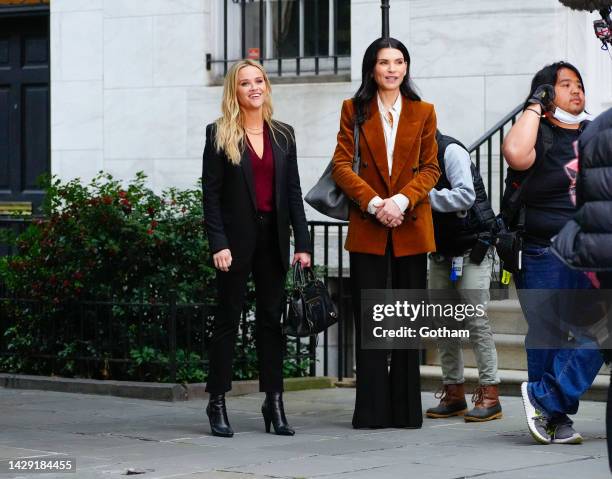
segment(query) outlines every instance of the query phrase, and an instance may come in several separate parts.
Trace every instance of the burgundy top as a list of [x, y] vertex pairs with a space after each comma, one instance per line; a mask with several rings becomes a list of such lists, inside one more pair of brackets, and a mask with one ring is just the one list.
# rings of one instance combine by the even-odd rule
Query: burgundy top
[[263, 154], [261, 158], [258, 157], [247, 138], [248, 151], [253, 173], [257, 210], [264, 212], [271, 212], [275, 210], [274, 195], [274, 159], [268, 126], [265, 122], [263, 136], [264, 143]]

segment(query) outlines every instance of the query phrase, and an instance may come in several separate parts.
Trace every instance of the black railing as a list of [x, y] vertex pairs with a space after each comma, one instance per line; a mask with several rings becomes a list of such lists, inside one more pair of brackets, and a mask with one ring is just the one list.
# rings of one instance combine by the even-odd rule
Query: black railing
[[[258, 60], [266, 69], [271, 76], [293, 76], [350, 73], [350, 0], [219, 0], [223, 6], [223, 25], [222, 58], [217, 58], [211, 53], [206, 54], [206, 67], [210, 72], [215, 64], [223, 65], [222, 71], [215, 72], [219, 75], [226, 75], [229, 66], [240, 59], [249, 58]], [[239, 43], [228, 36], [228, 32], [238, 30], [238, 20], [239, 16]]]
[[[511, 111], [473, 143], [468, 149], [483, 179], [492, 208], [495, 212], [499, 213], [503, 195], [507, 167], [506, 167], [502, 149], [505, 135], [516, 122], [518, 116], [524, 106], [520, 104]], [[507, 299], [507, 285], [502, 283], [502, 274], [501, 263], [496, 253], [492, 267], [491, 288], [491, 299]]]
[[17, 248], [15, 244], [11, 239], [23, 233], [32, 221], [45, 221], [41, 216], [23, 216], [0, 215], [0, 257], [13, 255], [17, 254]]
[[[494, 210], [498, 213], [503, 193], [506, 168], [502, 152], [502, 147], [505, 135], [511, 127], [515, 124], [517, 117], [522, 110], [523, 105], [520, 104], [498, 122], [471, 145], [468, 149], [485, 182], [485, 186], [490, 200]], [[486, 158], [486, 162], [483, 166], [483, 158]]]
[[[184, 379], [196, 367], [205, 370], [207, 366], [206, 348], [215, 305], [201, 303], [179, 303], [172, 294], [165, 303], [151, 303], [143, 299], [135, 302], [81, 301], [64, 304], [58, 297], [57, 304], [13, 296], [0, 283], [0, 358], [5, 359], [13, 357], [15, 361], [31, 361], [29, 372], [39, 371], [57, 374], [70, 373], [86, 377], [105, 377], [104, 370], [113, 378], [131, 377], [135, 374], [142, 379], [163, 378], [173, 382]], [[347, 223], [329, 222], [309, 222], [312, 241], [313, 260], [339, 307], [340, 317], [339, 323], [323, 333], [321, 338], [288, 338], [285, 368], [295, 375], [334, 375], [341, 381], [352, 369], [352, 313], [348, 291], [348, 262], [343, 247]], [[235, 363], [240, 371], [248, 366], [254, 319], [253, 315], [244, 311], [240, 326], [239, 352]], [[27, 337], [30, 345], [26, 351], [18, 351], [8, 345], [12, 333], [4, 334], [16, 325], [19, 314], [28, 314], [33, 320], [28, 324]], [[43, 221], [39, 218], [10, 218], [0, 218], [0, 227], [10, 227], [16, 234], [21, 232], [33, 221]], [[16, 254], [14, 246], [3, 245], [7, 254]]]
[[[330, 362], [329, 354], [331, 349], [336, 355], [336, 375], [340, 381], [347, 376], [352, 376], [353, 362], [353, 333], [352, 308], [350, 298], [348, 257], [343, 247], [348, 223], [333, 221], [310, 221], [309, 224], [313, 255], [312, 260], [314, 265], [322, 270], [320, 273], [331, 292], [332, 298], [338, 306], [340, 319], [336, 325], [323, 333], [323, 375], [328, 375]], [[335, 347], [329, 344], [329, 337], [333, 333], [336, 343]]]
[[[203, 303], [178, 303], [173, 295], [165, 303], [102, 301], [81, 301], [64, 304], [17, 298], [0, 289], [0, 357], [3, 361], [4, 369], [31, 373], [69, 375], [102, 379], [128, 379], [178, 382], [199, 382], [197, 376], [208, 368], [207, 352], [215, 306]], [[309, 343], [297, 338], [288, 338], [284, 367], [289, 376], [315, 375], [314, 339]], [[235, 361], [235, 373], [240, 380], [255, 377], [252, 341], [254, 333], [254, 318], [244, 311], [240, 325], [239, 339]]]

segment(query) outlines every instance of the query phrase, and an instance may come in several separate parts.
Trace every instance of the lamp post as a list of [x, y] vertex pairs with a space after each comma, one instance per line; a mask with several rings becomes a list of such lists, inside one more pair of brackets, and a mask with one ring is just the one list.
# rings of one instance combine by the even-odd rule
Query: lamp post
[[389, 0], [381, 0], [382, 22], [382, 38], [389, 38]]

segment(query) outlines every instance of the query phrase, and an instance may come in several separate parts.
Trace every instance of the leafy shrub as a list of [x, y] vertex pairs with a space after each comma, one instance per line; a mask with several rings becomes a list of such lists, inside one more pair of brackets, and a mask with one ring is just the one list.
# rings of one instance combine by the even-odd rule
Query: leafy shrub
[[[43, 219], [36, 219], [24, 233], [14, 239], [18, 254], [0, 259], [0, 279], [12, 297], [0, 306], [6, 325], [0, 343], [0, 371], [102, 378], [169, 381], [168, 336], [171, 305], [178, 303], [176, 330], [178, 340], [176, 353], [177, 381], [204, 381], [205, 344], [209, 336], [216, 295], [215, 278], [203, 224], [201, 188], [189, 190], [168, 189], [158, 195], [146, 186], [146, 176], [141, 172], [125, 186], [108, 174], [101, 173], [85, 186], [75, 179], [64, 183], [56, 178], [45, 179], [46, 197], [41, 209]], [[235, 379], [256, 378], [257, 371], [253, 321], [246, 321], [236, 344]], [[305, 375], [308, 368], [289, 359], [283, 369], [292, 375]], [[255, 307], [252, 284], [247, 295], [246, 313], [250, 318]]]
[[127, 301], [144, 299], [152, 303], [164, 301], [170, 291], [177, 293], [180, 302], [214, 300], [214, 270], [208, 263], [208, 247], [203, 228], [202, 213], [202, 194], [200, 189], [181, 191], [170, 189], [158, 195], [145, 186], [146, 176], [140, 172], [125, 188], [109, 174], [100, 174], [88, 185], [82, 185], [77, 179], [64, 184], [57, 179], [49, 179], [42, 213], [46, 220], [38, 220], [17, 239], [18, 255], [5, 261], [1, 271], [3, 281], [14, 294], [57, 304], [78, 299]]

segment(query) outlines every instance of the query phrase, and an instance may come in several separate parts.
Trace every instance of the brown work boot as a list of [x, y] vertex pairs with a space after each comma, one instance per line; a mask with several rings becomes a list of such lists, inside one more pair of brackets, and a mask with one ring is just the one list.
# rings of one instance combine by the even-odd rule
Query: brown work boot
[[444, 385], [442, 389], [435, 393], [435, 397], [441, 400], [440, 401], [439, 405], [435, 407], [427, 409], [426, 416], [432, 418], [447, 418], [453, 416], [459, 416], [464, 414], [467, 409], [467, 404], [465, 400], [464, 385], [462, 384], [447, 384], [449, 385]]
[[497, 385], [479, 385], [473, 393], [472, 400], [474, 407], [469, 412], [465, 414], [464, 419], [467, 422], [482, 422], [500, 418], [502, 417], [502, 409], [499, 400], [499, 393]]

